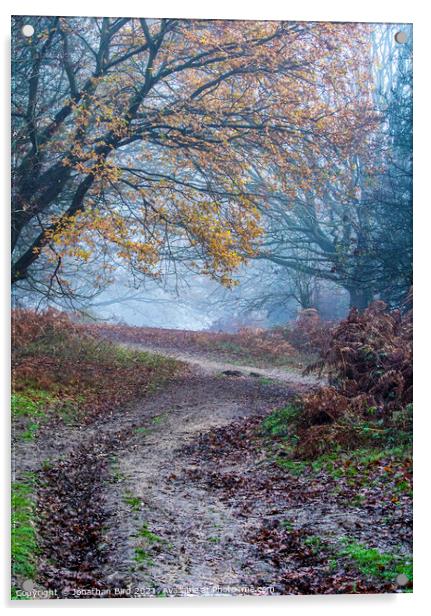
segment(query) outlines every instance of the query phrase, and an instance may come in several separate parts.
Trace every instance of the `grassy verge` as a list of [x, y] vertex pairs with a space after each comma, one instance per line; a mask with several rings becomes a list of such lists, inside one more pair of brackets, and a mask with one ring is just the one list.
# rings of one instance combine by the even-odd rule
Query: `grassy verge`
[[27, 580], [32, 581], [36, 575], [36, 566], [38, 550], [36, 532], [36, 519], [34, 495], [35, 489], [35, 474], [28, 472], [23, 474], [22, 479], [12, 483], [11, 492], [11, 538], [12, 572], [13, 583], [11, 595], [12, 599], [22, 599], [17, 594], [18, 585]]
[[[298, 435], [298, 425], [301, 420], [301, 409], [293, 404], [273, 412], [264, 419], [261, 426], [261, 434], [266, 440], [266, 445], [275, 463], [280, 467], [294, 475], [300, 476], [305, 473], [313, 476], [323, 472], [337, 481], [343, 482], [348, 486], [360, 489], [365, 488], [371, 484], [385, 488], [385, 492], [392, 502], [396, 502], [401, 495], [412, 496], [412, 434], [402, 430], [397, 430], [392, 426], [379, 430], [376, 436], [368, 422], [358, 419], [357, 425], [364, 437], [357, 440], [357, 446], [349, 442], [344, 446], [335, 440], [327, 443], [327, 452], [311, 459], [298, 454], [301, 450], [301, 438], [307, 438], [307, 432]], [[359, 503], [361, 495], [359, 490], [357, 496]]]
[[[28, 311], [14, 311], [14, 328], [12, 373], [13, 381], [11, 407], [13, 434], [16, 443], [23, 445], [27, 443], [34, 457], [33, 468], [37, 469], [49, 465], [51, 461], [38, 459], [37, 442], [44, 427], [54, 430], [58, 424], [68, 426], [88, 424], [101, 414], [110, 413], [115, 409], [156, 390], [185, 370], [185, 364], [162, 356], [129, 349], [99, 338], [73, 322], [64, 314], [51, 311], [46, 313], [38, 314]], [[15, 456], [16, 475], [20, 478], [12, 484], [12, 564], [13, 580], [12, 597], [16, 599], [23, 582], [37, 578], [37, 551], [36, 530], [38, 523], [35, 504], [36, 488], [35, 474], [21, 472], [19, 456]]]
[[87, 420], [91, 421], [95, 415], [106, 412], [155, 390], [184, 369], [184, 364], [172, 359], [123, 347], [93, 335], [83, 326], [77, 325], [62, 313], [49, 312], [38, 315], [29, 311], [15, 311], [14, 316], [12, 414], [16, 438], [24, 440], [34, 440], [41, 425], [59, 420], [66, 424], [82, 423]]
[[306, 348], [294, 346], [289, 342], [286, 331], [280, 328], [265, 329], [245, 328], [236, 333], [201, 331], [173, 330], [156, 328], [148, 328], [109, 324], [94, 325], [95, 330], [109, 339], [146, 345], [156, 348], [174, 350], [199, 354], [215, 360], [220, 360], [239, 365], [246, 365], [263, 368], [268, 367], [283, 367], [290, 369], [302, 370], [308, 365], [315, 362], [317, 358], [315, 351]]
[[337, 556], [344, 558], [351, 562], [357, 569], [361, 573], [367, 577], [375, 578], [379, 578], [390, 581], [397, 581], [402, 586], [406, 586], [413, 581], [413, 566], [412, 559], [398, 553], [390, 552], [383, 552], [375, 548], [371, 548], [357, 541], [347, 538], [343, 538], [341, 542], [343, 546], [339, 551]]
[[[260, 435], [270, 458], [277, 466], [298, 479], [306, 477], [308, 482], [324, 482], [328, 499], [338, 502], [342, 510], [358, 510], [369, 506], [373, 512], [376, 503], [380, 503], [384, 514], [375, 518], [373, 523], [388, 529], [394, 524], [394, 533], [401, 531], [398, 527], [400, 520], [404, 519], [407, 531], [411, 512], [412, 486], [412, 436], [407, 424], [399, 425], [400, 416], [404, 419], [411, 414], [411, 408], [394, 414], [394, 418], [384, 425], [359, 418], [355, 422], [363, 437], [357, 439], [357, 445], [350, 440], [345, 443], [335, 440], [325, 443], [325, 453], [308, 458], [303, 455], [302, 439], [308, 439], [308, 432], [301, 429], [302, 416], [300, 404], [292, 404], [273, 412], [264, 419], [260, 428]], [[402, 592], [411, 592], [413, 575], [411, 555], [404, 553], [409, 547], [408, 539], [402, 548], [403, 540], [400, 534], [400, 551], [383, 551], [360, 541], [355, 537], [340, 537], [336, 539], [338, 550], [323, 537], [308, 537], [306, 545], [318, 553], [323, 553], [332, 561], [333, 572], [343, 571], [343, 567], [355, 570], [364, 578], [389, 583]], [[295, 528], [289, 519], [283, 527], [291, 531]]]
[[[403, 592], [412, 592], [413, 572], [412, 558], [400, 551], [385, 551], [369, 546], [350, 537], [340, 537], [335, 544], [326, 542], [321, 536], [309, 535], [302, 539], [303, 545], [326, 564], [329, 575], [333, 574], [340, 570], [344, 572], [349, 572], [351, 576], [355, 571], [362, 576], [363, 580], [370, 584], [387, 583], [392, 584]], [[352, 591], [355, 592], [354, 583]]]
[[[315, 438], [314, 432], [317, 425], [304, 425], [300, 403], [294, 403], [282, 408], [275, 410], [264, 419], [261, 426], [261, 435], [267, 438], [268, 443], [279, 456], [280, 465], [296, 464], [299, 470], [307, 466], [317, 470], [324, 468], [334, 471], [340, 461], [349, 464], [349, 460], [361, 463], [375, 463], [387, 455], [404, 457], [411, 456], [412, 444], [412, 432], [408, 423], [406, 428], [398, 425], [400, 415], [410, 419], [412, 415], [412, 404], [402, 411], [396, 412], [389, 421], [370, 421], [360, 416], [343, 418], [332, 424], [334, 428], [348, 426], [355, 436], [353, 440], [336, 440], [337, 433], [334, 429], [333, 439], [325, 439], [326, 434], [322, 434], [321, 439], [326, 442], [321, 448], [325, 452], [319, 455], [305, 456], [303, 444], [309, 437]], [[324, 426], [330, 425], [325, 422]]]

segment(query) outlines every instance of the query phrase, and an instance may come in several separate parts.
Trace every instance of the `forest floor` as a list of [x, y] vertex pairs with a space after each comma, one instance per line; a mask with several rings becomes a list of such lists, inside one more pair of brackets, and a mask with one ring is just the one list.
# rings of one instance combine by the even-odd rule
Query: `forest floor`
[[48, 590], [54, 597], [128, 597], [214, 595], [242, 595], [389, 592], [402, 591], [409, 587], [411, 563], [411, 496], [405, 486], [411, 459], [401, 450], [373, 451], [358, 450], [344, 456], [326, 456], [312, 462], [285, 460], [282, 439], [276, 437], [279, 415], [296, 396], [315, 386], [318, 380], [276, 367], [263, 369], [220, 361], [174, 348], [164, 353], [188, 364], [167, 382], [152, 389], [142, 397], [85, 420], [40, 424], [36, 438], [15, 440], [15, 462], [20, 476], [36, 481], [37, 571], [18, 576], [18, 581], [35, 599]]

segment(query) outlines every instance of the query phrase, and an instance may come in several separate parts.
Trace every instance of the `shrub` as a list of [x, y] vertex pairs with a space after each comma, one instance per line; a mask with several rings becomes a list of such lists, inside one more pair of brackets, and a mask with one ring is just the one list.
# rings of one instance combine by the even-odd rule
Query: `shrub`
[[334, 327], [327, 349], [322, 358], [310, 369], [326, 370], [330, 384], [301, 397], [295, 429], [298, 439], [294, 456], [301, 458], [313, 458], [332, 450], [335, 446], [350, 449], [370, 444], [391, 445], [399, 443], [407, 444], [411, 441], [412, 419], [412, 311], [402, 314], [399, 310], [389, 311], [382, 301], [372, 303], [362, 314], [352, 308], [347, 318]]
[[317, 353], [321, 355], [327, 351], [331, 338], [332, 331], [334, 326], [333, 322], [321, 320], [316, 309], [305, 309], [299, 314], [297, 320], [282, 329], [285, 339], [297, 350], [301, 352], [310, 354]]
[[351, 400], [350, 406], [355, 405], [359, 411], [374, 406], [378, 413], [388, 413], [398, 411], [412, 402], [413, 376], [412, 311], [402, 315], [399, 310], [388, 311], [384, 302], [378, 301], [372, 304], [361, 314], [354, 307], [346, 318], [333, 330], [331, 342], [319, 366], [328, 369], [329, 381], [339, 392]]

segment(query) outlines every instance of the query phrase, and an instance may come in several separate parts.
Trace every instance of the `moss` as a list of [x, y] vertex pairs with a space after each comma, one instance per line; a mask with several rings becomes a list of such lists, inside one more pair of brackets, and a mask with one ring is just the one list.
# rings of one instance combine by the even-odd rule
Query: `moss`
[[293, 405], [289, 405], [273, 412], [264, 419], [262, 423], [262, 429], [265, 434], [276, 437], [284, 437], [292, 435], [292, 426], [299, 413], [299, 409]]

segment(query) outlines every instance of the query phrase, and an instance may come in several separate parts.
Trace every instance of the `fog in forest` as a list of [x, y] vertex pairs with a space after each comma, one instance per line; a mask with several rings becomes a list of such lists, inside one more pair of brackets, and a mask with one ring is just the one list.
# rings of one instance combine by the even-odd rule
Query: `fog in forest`
[[[264, 102], [272, 85], [272, 115], [285, 114], [268, 139], [266, 133], [237, 128], [231, 150], [209, 149], [224, 128], [209, 129], [209, 118], [200, 128], [191, 123], [203, 110], [191, 105], [167, 128], [149, 128], [143, 151], [134, 135], [126, 138], [122, 128], [96, 114], [112, 115], [111, 104], [122, 110], [120, 94], [101, 89], [100, 100], [91, 98], [74, 121], [94, 136], [85, 144], [70, 146], [76, 160], [72, 175], [66, 144], [59, 171], [55, 156], [59, 144], [52, 142], [52, 161], [40, 162], [46, 172], [29, 184], [24, 173], [32, 152], [25, 136], [26, 123], [21, 124], [21, 109], [33, 103], [17, 89], [27, 76], [28, 50], [24, 45], [13, 83], [16, 108], [16, 155], [24, 174], [17, 170], [16, 203], [25, 203], [14, 219], [13, 286], [15, 305], [42, 309], [48, 306], [80, 313], [86, 318], [154, 327], [232, 331], [245, 326], [273, 327], [295, 319], [301, 310], [314, 307], [326, 321], [343, 318], [351, 305], [363, 310], [374, 299], [383, 299], [391, 308], [401, 305], [412, 283], [412, 100], [411, 30], [406, 44], [396, 43], [397, 25], [347, 25], [329, 31], [342, 37], [344, 29], [352, 28], [351, 39], [336, 62], [328, 49], [321, 64], [321, 48], [313, 48], [306, 29], [294, 23], [280, 26], [280, 39], [299, 33], [306, 45], [295, 53], [309, 55], [310, 69], [316, 88], [304, 87], [282, 62], [266, 82], [253, 81], [254, 116], [247, 117], [248, 127], [257, 121], [270, 122]], [[103, 121], [116, 136], [118, 149], [94, 192], [76, 208], [73, 199], [81, 199], [79, 172], [84, 172], [82, 186], [91, 177], [85, 174], [92, 156], [91, 143], [100, 141]], [[76, 62], [75, 78], [61, 76], [55, 90], [40, 91], [37, 106], [41, 142], [49, 137], [43, 131], [51, 117], [44, 100], [51, 95], [62, 113], [63, 87], [76, 93], [82, 64], [88, 50], [85, 45], [68, 59]], [[183, 105], [190, 85], [174, 80], [160, 83], [149, 100], [147, 113], [165, 102], [167, 114]], [[183, 54], [180, 28], [149, 19], [152, 30], [173, 28], [169, 35]], [[58, 175], [65, 188], [51, 199], [43, 191], [50, 174]], [[193, 45], [195, 33], [207, 27], [212, 36], [211, 25], [180, 22], [186, 33], [186, 45]], [[198, 161], [182, 160], [182, 150], [199, 142], [204, 153]], [[33, 194], [47, 199], [46, 205], [26, 205]], [[95, 37], [92, 22], [85, 22], [90, 47]], [[73, 132], [73, 123], [65, 124], [61, 137], [66, 140]], [[39, 78], [47, 87], [51, 68], [47, 65]], [[223, 101], [209, 99], [217, 119]], [[194, 130], [193, 143], [188, 144], [173, 135], [179, 129], [182, 140]], [[236, 88], [249, 87], [245, 68]], [[143, 119], [137, 114], [134, 129], [139, 137]], [[237, 117], [244, 119], [249, 109], [244, 104]], [[59, 215], [70, 221], [69, 228], [57, 222]], [[289, 123], [290, 114], [297, 120], [295, 132]], [[98, 107], [90, 121], [89, 103]], [[292, 90], [298, 100], [286, 102]], [[327, 83], [329, 73], [337, 88]], [[233, 82], [225, 85], [234, 92]]]

